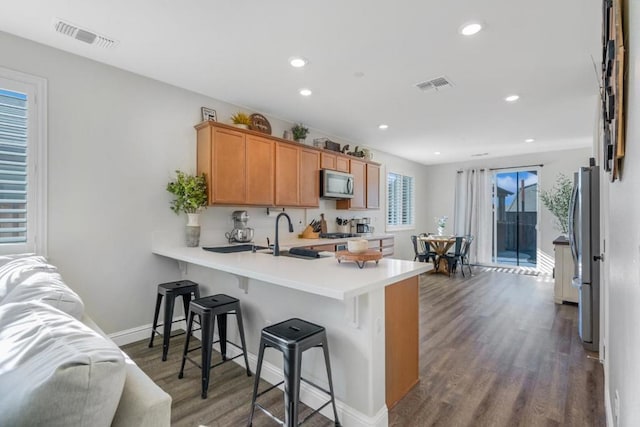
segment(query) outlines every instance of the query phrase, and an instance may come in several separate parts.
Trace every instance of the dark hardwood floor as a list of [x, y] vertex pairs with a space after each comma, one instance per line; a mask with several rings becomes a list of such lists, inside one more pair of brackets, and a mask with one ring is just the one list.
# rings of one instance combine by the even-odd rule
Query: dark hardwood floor
[[[470, 278], [424, 275], [420, 282], [420, 382], [389, 414], [389, 426], [605, 426], [603, 398], [603, 369], [595, 354], [584, 351], [577, 336], [577, 307], [572, 305], [554, 305], [553, 300], [553, 282], [545, 278], [496, 272], [479, 272]], [[172, 426], [246, 426], [253, 381], [238, 364], [229, 363], [213, 369], [208, 399], [200, 400], [200, 376], [198, 368], [188, 364], [182, 381], [177, 378], [183, 337], [172, 338], [168, 361], [160, 362], [161, 344], [149, 349], [145, 340], [122, 347], [150, 377], [172, 396]], [[272, 390], [262, 402], [278, 416], [282, 416], [282, 394]], [[253, 426], [273, 426], [273, 422], [257, 410]], [[305, 426], [332, 426], [331, 421], [316, 415]]]

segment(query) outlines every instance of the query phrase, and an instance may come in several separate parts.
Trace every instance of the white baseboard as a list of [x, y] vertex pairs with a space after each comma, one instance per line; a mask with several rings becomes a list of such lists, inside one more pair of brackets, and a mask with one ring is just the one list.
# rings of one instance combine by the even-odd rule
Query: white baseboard
[[[130, 329], [113, 333], [108, 335], [118, 346], [121, 346], [146, 339], [150, 339], [151, 334], [152, 324], [145, 325]], [[186, 330], [186, 323], [182, 317], [181, 317], [176, 320], [171, 329], [175, 331], [179, 329]], [[163, 339], [156, 335], [156, 339]]]
[[113, 340], [118, 346], [122, 346], [131, 343], [145, 339], [149, 340], [151, 332], [151, 324], [148, 324], [134, 328], [109, 334], [109, 338]]
[[613, 418], [612, 408], [611, 404], [609, 388], [605, 386], [605, 395], [604, 399], [606, 418], [606, 425], [610, 427], [614, 427], [615, 426]]
[[[368, 416], [336, 399], [336, 407], [341, 424], [345, 427], [388, 427], [388, 411], [385, 404], [374, 416]], [[152, 324], [138, 327], [110, 334], [109, 337], [119, 346], [150, 338]], [[329, 399], [326, 394], [301, 381], [300, 400], [308, 406], [315, 409], [323, 405]], [[282, 381], [284, 373], [282, 369], [266, 361], [263, 361], [261, 378], [271, 384], [276, 384]], [[248, 352], [248, 357], [250, 368], [254, 374], [257, 364], [257, 356]], [[329, 405], [319, 412], [329, 419], [334, 420], [333, 408]], [[240, 355], [241, 351], [234, 346], [228, 345], [227, 350], [229, 357]], [[174, 324], [175, 329], [187, 329], [183, 322]], [[244, 368], [244, 361], [242, 357], [232, 360]], [[193, 335], [200, 339], [200, 331], [196, 331]], [[214, 341], [218, 339], [216, 334]]]

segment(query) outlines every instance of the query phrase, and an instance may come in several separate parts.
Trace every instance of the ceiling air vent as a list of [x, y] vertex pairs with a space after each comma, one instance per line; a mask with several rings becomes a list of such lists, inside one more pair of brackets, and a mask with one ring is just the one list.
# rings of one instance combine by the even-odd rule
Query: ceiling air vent
[[90, 30], [84, 29], [68, 22], [66, 22], [60, 19], [55, 19], [54, 26], [56, 31], [62, 34], [76, 39], [83, 42], [101, 47], [108, 48], [115, 46], [118, 42], [113, 39], [98, 34]]
[[437, 91], [444, 89], [448, 87], [453, 87], [452, 83], [445, 75], [440, 77], [436, 78], [416, 84], [415, 86], [419, 88], [420, 90], [424, 91], [428, 91], [434, 89]]

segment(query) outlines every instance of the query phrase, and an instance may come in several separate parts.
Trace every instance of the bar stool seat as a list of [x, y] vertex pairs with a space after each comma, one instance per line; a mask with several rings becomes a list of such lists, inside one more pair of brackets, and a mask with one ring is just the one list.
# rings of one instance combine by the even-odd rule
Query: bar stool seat
[[[173, 314], [176, 297], [182, 296], [185, 317], [186, 322], [189, 305], [192, 295], [196, 298], [200, 298], [199, 285], [189, 280], [180, 280], [171, 282], [163, 283], [158, 285], [156, 303], [149, 347], [153, 347], [154, 339], [156, 334], [163, 336], [163, 344], [162, 361], [166, 361], [169, 348], [172, 324], [183, 320], [181, 319], [173, 321]], [[158, 320], [162, 299], [166, 296], [164, 311], [164, 320], [162, 324], [158, 324]], [[163, 326], [163, 333], [158, 332], [158, 328]], [[184, 334], [185, 332], [174, 335], [176, 336]]]
[[[189, 306], [189, 318], [187, 328], [187, 335], [179, 375], [180, 380], [184, 375], [184, 369], [186, 360], [201, 368], [202, 374], [202, 389], [201, 396], [204, 400], [207, 396], [211, 369], [243, 355], [244, 358], [247, 376], [251, 376], [248, 362], [241, 310], [239, 300], [233, 297], [222, 294], [218, 294], [193, 300]], [[227, 317], [228, 313], [236, 316], [241, 346], [227, 340]], [[197, 314], [200, 318], [201, 332], [201, 346], [189, 349], [190, 341], [194, 319]], [[222, 361], [212, 366], [211, 361], [212, 345], [219, 342]], [[228, 343], [241, 350], [242, 354], [227, 359], [226, 343]], [[189, 357], [188, 353], [201, 349], [202, 359], [200, 364]], [[219, 340], [213, 342], [213, 335], [216, 318], [218, 322]]]
[[[328, 405], [332, 404], [334, 414], [335, 426], [341, 426], [339, 421], [335, 402], [330, 365], [328, 345], [325, 328], [298, 318], [293, 318], [267, 327], [262, 330], [252, 401], [252, 407], [247, 426], [251, 427], [254, 413], [256, 407], [280, 424], [289, 427], [296, 427], [305, 422], [312, 416]], [[322, 347], [324, 356], [328, 380], [329, 391], [301, 377], [302, 352], [315, 347]], [[283, 353], [283, 359], [284, 381], [277, 384], [259, 393], [258, 388], [264, 352], [269, 346]], [[329, 396], [330, 400], [310, 414], [298, 424], [298, 415], [300, 384], [301, 380], [322, 391]], [[284, 383], [285, 388], [284, 398], [285, 412], [285, 423], [270, 413], [255, 400], [259, 397]]]

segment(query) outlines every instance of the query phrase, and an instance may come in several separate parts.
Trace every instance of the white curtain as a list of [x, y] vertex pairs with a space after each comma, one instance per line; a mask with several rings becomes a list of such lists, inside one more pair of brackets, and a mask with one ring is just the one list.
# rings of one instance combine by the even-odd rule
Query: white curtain
[[484, 169], [471, 169], [457, 172], [455, 191], [454, 220], [454, 228], [457, 235], [471, 235], [475, 237], [469, 253], [470, 262], [477, 264], [491, 264], [493, 225], [492, 224], [491, 179], [491, 173]]

